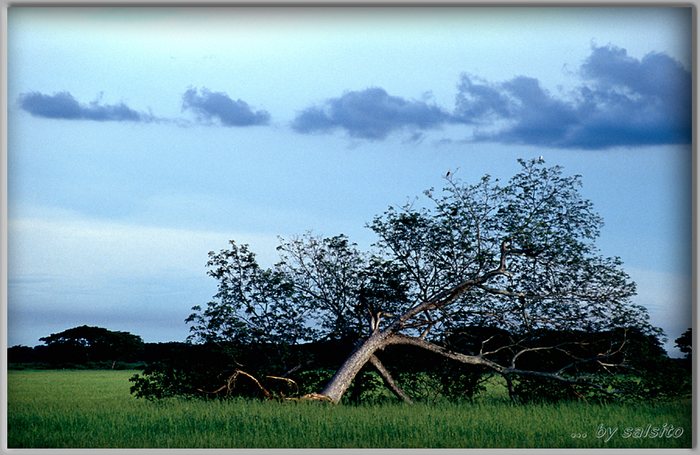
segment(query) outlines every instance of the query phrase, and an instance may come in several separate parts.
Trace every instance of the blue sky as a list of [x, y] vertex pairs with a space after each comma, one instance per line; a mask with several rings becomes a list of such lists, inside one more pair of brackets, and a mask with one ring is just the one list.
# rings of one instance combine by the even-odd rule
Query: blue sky
[[84, 323], [133, 332], [150, 341], [184, 340], [188, 329], [184, 321], [193, 305], [207, 303], [217, 284], [206, 275], [207, 251], [225, 248], [228, 238], [251, 244], [264, 265], [274, 262], [277, 236], [289, 237], [309, 230], [325, 236], [344, 232], [361, 245], [370, 246], [374, 237], [364, 225], [389, 205], [403, 204], [429, 187], [440, 187], [447, 169], [472, 182], [486, 173], [506, 179], [518, 169], [516, 159], [540, 156], [583, 178], [583, 191], [606, 220], [599, 243], [604, 255], [620, 256], [638, 287], [637, 302], [648, 307], [654, 324], [665, 329], [670, 343], [691, 324], [691, 11], [683, 8], [302, 8], [11, 8], [8, 17], [8, 225], [9, 229], [8, 344], [36, 345], [39, 337]]

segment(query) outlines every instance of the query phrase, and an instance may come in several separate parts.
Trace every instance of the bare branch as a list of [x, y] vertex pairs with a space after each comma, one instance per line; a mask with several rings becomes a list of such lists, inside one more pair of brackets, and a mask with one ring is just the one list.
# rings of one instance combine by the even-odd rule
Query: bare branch
[[400, 334], [394, 334], [386, 339], [386, 345], [400, 344], [417, 346], [430, 351], [465, 364], [480, 365], [486, 366], [500, 373], [504, 368], [500, 365], [494, 362], [479, 356], [467, 355], [451, 351], [441, 346], [429, 342], [423, 339], [408, 336]]
[[558, 346], [540, 346], [542, 347], [524, 348], [519, 351], [512, 357], [511, 362], [511, 368], [515, 368], [515, 364], [517, 359], [523, 354], [530, 352], [534, 352], [538, 351], [558, 349]]
[[387, 338], [386, 344], [401, 344], [417, 346], [448, 358], [467, 364], [485, 366], [505, 376], [509, 375], [530, 376], [543, 378], [557, 381], [562, 383], [585, 386], [598, 389], [607, 392], [603, 387], [585, 380], [585, 378], [572, 378], [563, 376], [557, 373], [518, 369], [513, 367], [505, 367], [481, 356], [468, 355], [451, 351], [443, 347], [418, 338], [398, 334], [394, 334]]
[[421, 339], [425, 339], [429, 333], [432, 328], [434, 327], [435, 323], [436, 322], [432, 322], [428, 323], [424, 330], [421, 333], [419, 337]]
[[289, 385], [294, 387], [295, 389], [295, 393], [299, 393], [299, 388], [297, 383], [293, 380], [285, 377], [281, 377], [277, 376], [267, 375], [266, 378], [279, 381], [283, 381], [287, 383]]
[[515, 297], [519, 298], [532, 297], [540, 297], [534, 294], [529, 294], [522, 292], [518, 292], [510, 291], [502, 289], [494, 288], [482, 284], [477, 286], [478, 288], [483, 290], [491, 294], [500, 295], [508, 297]]
[[441, 292], [424, 302], [416, 305], [408, 310], [391, 324], [388, 330], [396, 330], [402, 327], [409, 320], [419, 313], [425, 311], [431, 311], [449, 305], [455, 301], [468, 290], [474, 287], [482, 284], [494, 277], [500, 275], [508, 275], [506, 258], [512, 241], [509, 238], [502, 241], [500, 249], [501, 251], [499, 264], [498, 268], [489, 271], [480, 276], [465, 280], [451, 288]]
[[413, 404], [413, 402], [407, 394], [398, 386], [389, 372], [384, 366], [378, 358], [374, 354], [369, 358], [369, 362], [375, 367], [382, 377], [389, 389], [400, 399], [405, 402], [409, 404]]
[[217, 394], [225, 390], [227, 395], [231, 394], [239, 376], [243, 376], [248, 378], [251, 382], [257, 386], [263, 394], [265, 398], [271, 398], [271, 393], [266, 389], [262, 385], [254, 376], [240, 369], [236, 369], [227, 379], [226, 383], [214, 391], [210, 392], [201, 389], [197, 389], [198, 391], [210, 394]]
[[[495, 334], [487, 339], [481, 342], [480, 355], [483, 356], [484, 354], [483, 350], [484, 350], [485, 345], [489, 342], [494, 338], [495, 338]], [[500, 347], [499, 349], [501, 349]]]

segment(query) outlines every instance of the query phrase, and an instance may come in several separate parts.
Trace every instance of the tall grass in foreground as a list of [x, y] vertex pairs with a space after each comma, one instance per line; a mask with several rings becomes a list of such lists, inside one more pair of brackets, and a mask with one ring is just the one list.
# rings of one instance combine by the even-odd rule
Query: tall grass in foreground
[[[581, 403], [564, 403], [514, 406], [498, 396], [473, 402], [405, 405], [400, 403], [359, 406], [334, 406], [323, 403], [295, 402], [261, 402], [248, 400], [208, 401], [174, 399], [156, 402], [135, 399], [129, 393], [131, 371], [10, 371], [8, 377], [8, 444], [10, 448], [198, 448], [387, 447], [644, 447], [691, 447], [691, 401], [687, 400], [662, 403], [596, 405]], [[650, 433], [628, 431], [629, 437], [623, 437], [628, 428], [660, 427], [665, 424], [684, 429], [679, 437], [650, 438]], [[598, 438], [600, 426], [618, 429], [614, 436]]]

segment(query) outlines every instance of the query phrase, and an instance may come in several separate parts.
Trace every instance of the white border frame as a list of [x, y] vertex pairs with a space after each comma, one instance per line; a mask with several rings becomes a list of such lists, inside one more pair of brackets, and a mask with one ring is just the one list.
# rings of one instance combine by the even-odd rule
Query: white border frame
[[[698, 446], [698, 417], [697, 413], [698, 383], [698, 356], [697, 352], [698, 328], [698, 252], [697, 248], [698, 230], [698, 188], [697, 129], [699, 124], [697, 112], [697, 82], [698, 56], [697, 23], [699, 0], [662, 2], [646, 0], [641, 1], [627, 0], [606, 1], [602, 0], [565, 2], [548, 0], [528, 1], [441, 0], [434, 2], [423, 0], [384, 0], [378, 1], [356, 0], [308, 0], [304, 1], [284, 0], [234, 1], [226, 0], [206, 0], [198, 3], [188, 0], [76, 0], [64, 1], [0, 0], [0, 271], [0, 348], [0, 376], [2, 384], [0, 388], [0, 452], [11, 454], [43, 454], [49, 451], [61, 454], [74, 454], [77, 449], [9, 449], [7, 438], [7, 380], [8, 316], [7, 312], [8, 246], [7, 186], [8, 80], [8, 9], [13, 6], [48, 6], [52, 7], [69, 6], [190, 6], [194, 7], [229, 6], [263, 6], [270, 7], [293, 6], [349, 6], [366, 7], [389, 6], [422, 6], [429, 7], [452, 6], [550, 6], [554, 7], [639, 6], [689, 7], [693, 9], [692, 30], [693, 124], [692, 147], [692, 208], [692, 288], [693, 350], [696, 354], [693, 359], [693, 404], [692, 408], [693, 433], [691, 449], [645, 449], [656, 454], [700, 453]], [[177, 452], [190, 454], [273, 453], [332, 453], [336, 454], [381, 453], [407, 453], [422, 454], [428, 452], [446, 454], [484, 453], [489, 454], [536, 454], [546, 450], [551, 453], [568, 452], [600, 454], [609, 454], [639, 449], [552, 449], [528, 448], [524, 449], [79, 449], [81, 453], [105, 453], [125, 454], [142, 453], [171, 454]]]

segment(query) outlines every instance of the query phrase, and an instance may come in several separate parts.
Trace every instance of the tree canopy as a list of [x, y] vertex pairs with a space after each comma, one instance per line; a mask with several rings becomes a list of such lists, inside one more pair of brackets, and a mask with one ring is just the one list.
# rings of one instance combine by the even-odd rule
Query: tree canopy
[[[650, 324], [646, 309], [632, 302], [636, 287], [622, 267], [621, 258], [603, 256], [596, 245], [603, 222], [590, 201], [581, 196], [581, 175], [566, 176], [560, 166], [547, 167], [542, 159], [519, 162], [522, 169], [505, 183], [487, 175], [475, 183], [465, 183], [448, 174], [443, 190], [427, 189], [422, 199], [399, 207], [390, 206], [367, 225], [378, 238], [371, 249], [363, 252], [346, 236], [320, 237], [309, 233], [288, 240], [280, 239], [278, 264], [263, 269], [248, 246], [231, 241], [229, 249], [210, 253], [209, 274], [219, 282], [218, 292], [205, 308], [195, 306], [189, 318], [192, 340], [204, 342], [265, 342], [292, 345], [306, 341], [349, 338], [361, 341], [321, 394], [337, 402], [361, 368], [368, 363], [376, 367], [386, 381], [400, 395], [397, 385], [377, 356], [388, 345], [411, 345], [463, 363], [485, 367], [508, 378], [517, 375], [577, 383], [581, 373], [597, 366], [607, 368], [623, 363], [627, 330], [655, 337], [661, 332]], [[508, 336], [489, 336], [472, 343], [470, 352], [457, 352], [446, 348], [449, 336], [470, 327], [500, 328]], [[595, 345], [575, 337], [554, 343], [542, 333], [606, 333]], [[540, 369], [521, 369], [534, 354], [556, 353], [559, 361]]]
[[140, 336], [134, 335], [128, 332], [118, 331], [112, 331], [105, 328], [84, 325], [61, 331], [39, 339], [47, 346], [48, 353], [54, 362], [112, 361], [133, 359], [143, 347], [143, 341]]
[[682, 335], [675, 340], [675, 344], [682, 353], [684, 353], [687, 359], [692, 359], [692, 328], [688, 328]]

